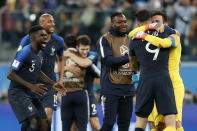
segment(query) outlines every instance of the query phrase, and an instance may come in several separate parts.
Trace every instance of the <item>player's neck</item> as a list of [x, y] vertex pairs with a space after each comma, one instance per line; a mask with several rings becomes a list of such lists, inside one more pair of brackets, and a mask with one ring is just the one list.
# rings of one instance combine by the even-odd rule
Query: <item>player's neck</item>
[[36, 44], [31, 44], [33, 50], [35, 54], [38, 54], [39, 53], [39, 49], [37, 48]]

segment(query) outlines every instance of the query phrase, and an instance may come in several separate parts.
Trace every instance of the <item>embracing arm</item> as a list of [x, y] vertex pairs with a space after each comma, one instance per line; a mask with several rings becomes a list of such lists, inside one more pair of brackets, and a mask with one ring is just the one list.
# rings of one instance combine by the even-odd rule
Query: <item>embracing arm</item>
[[130, 31], [128, 36], [131, 38], [133, 37], [133, 35], [140, 31], [146, 31], [146, 30], [145, 26], [141, 26], [141, 27], [136, 28], [131, 31]]
[[69, 51], [65, 51], [64, 53], [64, 57], [65, 56], [69, 57], [74, 61], [80, 66], [86, 68], [92, 64], [92, 61], [87, 58], [83, 58], [79, 56], [78, 56], [73, 53]]
[[128, 57], [128, 55], [127, 54], [123, 56], [117, 57], [113, 57], [112, 52], [112, 51], [106, 38], [104, 37], [103, 36], [100, 40], [99, 46], [101, 55], [103, 62], [104, 63], [108, 66], [112, 67], [119, 66], [123, 65], [129, 62]]

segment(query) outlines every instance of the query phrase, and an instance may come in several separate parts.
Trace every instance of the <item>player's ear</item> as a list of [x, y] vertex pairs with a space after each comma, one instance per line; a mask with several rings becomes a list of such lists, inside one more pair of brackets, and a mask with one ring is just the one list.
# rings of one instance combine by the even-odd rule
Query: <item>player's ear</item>
[[139, 21], [136, 21], [136, 27], [140, 27], [140, 25]]

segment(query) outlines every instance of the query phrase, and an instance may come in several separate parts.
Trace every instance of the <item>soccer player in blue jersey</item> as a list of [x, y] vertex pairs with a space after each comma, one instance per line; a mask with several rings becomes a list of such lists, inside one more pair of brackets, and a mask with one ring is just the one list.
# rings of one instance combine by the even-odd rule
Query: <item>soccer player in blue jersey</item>
[[44, 28], [40, 26], [34, 26], [29, 30], [30, 41], [29, 45], [25, 46], [22, 50], [18, 51], [13, 61], [7, 76], [11, 81], [10, 86], [8, 90], [8, 98], [12, 108], [20, 124], [21, 122], [22, 124], [21, 131], [48, 131], [49, 129], [47, 124], [46, 115], [46, 114], [42, 105], [39, 100], [38, 96], [42, 96], [42, 95], [46, 94], [47, 88], [42, 84], [37, 81], [39, 79], [44, 82], [52, 86], [55, 90], [65, 94], [66, 89], [63, 86], [47, 77], [41, 70], [42, 61], [42, 57], [40, 51], [40, 50], [45, 48], [46, 46], [47, 34]]
[[[175, 131], [176, 127], [176, 116], [177, 112], [172, 84], [169, 74], [168, 67], [169, 53], [169, 49], [158, 48], [143, 40], [139, 40], [133, 39], [135, 40], [130, 40], [130, 48], [129, 55], [131, 56], [131, 60], [136, 57], [139, 62], [140, 66], [140, 76], [137, 90], [136, 105], [136, 126], [135, 131], [144, 131], [146, 126], [147, 119], [149, 115], [152, 111], [154, 104], [154, 100], [159, 113], [164, 115], [166, 127], [163, 131]], [[147, 10], [142, 10], [136, 13], [137, 20], [136, 23], [138, 27], [142, 26], [147, 24], [147, 27], [151, 26], [151, 16]], [[146, 32], [152, 35], [157, 36], [161, 38], [166, 38], [174, 32], [175, 35], [175, 31], [171, 29], [166, 26], [164, 32], [160, 33], [154, 30]]]
[[132, 81], [132, 71], [131, 67], [129, 63], [128, 55], [129, 47], [129, 38], [126, 34], [127, 22], [126, 17], [121, 13], [115, 13], [111, 15], [111, 27], [108, 33], [105, 34], [101, 37], [99, 46], [101, 55], [101, 96], [103, 112], [104, 117], [103, 120], [103, 124], [100, 131], [111, 131], [116, 120], [116, 115], [117, 117], [118, 131], [128, 131], [130, 123], [130, 119], [132, 115], [133, 102], [133, 98], [135, 91]]
[[[90, 51], [89, 51], [87, 55], [87, 58], [91, 60], [93, 64], [91, 64], [93, 65], [87, 68], [85, 79], [85, 86], [84, 90], [85, 88], [88, 92], [89, 98], [90, 117], [89, 120], [91, 125], [93, 129], [93, 131], [99, 131], [100, 129], [100, 125], [98, 117], [98, 113], [96, 103], [94, 94], [93, 89], [93, 85], [94, 79], [100, 77], [100, 70], [96, 67], [97, 63], [98, 59], [98, 54], [96, 52]], [[92, 68], [92, 66], [93, 66], [96, 68]]]
[[[49, 14], [44, 14], [40, 16], [39, 20], [39, 24], [46, 30], [47, 34], [47, 42], [45, 50], [43, 52], [43, 56], [42, 71], [50, 78], [55, 81], [56, 81], [56, 76], [54, 72], [54, 67], [56, 59], [57, 57], [58, 59], [58, 66], [59, 80], [57, 81], [61, 81], [62, 75], [61, 71], [60, 71], [62, 67], [62, 57], [64, 49], [64, 42], [63, 38], [55, 34], [54, 35], [54, 31], [55, 25], [53, 16]], [[45, 85], [48, 89], [46, 94], [40, 97], [41, 100], [45, 108], [45, 109], [49, 123], [50, 124], [52, 120], [53, 110], [55, 110], [57, 107], [57, 94], [55, 90], [49, 85]], [[29, 44], [30, 40], [30, 36], [28, 35], [26, 35], [22, 40], [18, 49], [19, 50], [21, 50], [24, 46]]]

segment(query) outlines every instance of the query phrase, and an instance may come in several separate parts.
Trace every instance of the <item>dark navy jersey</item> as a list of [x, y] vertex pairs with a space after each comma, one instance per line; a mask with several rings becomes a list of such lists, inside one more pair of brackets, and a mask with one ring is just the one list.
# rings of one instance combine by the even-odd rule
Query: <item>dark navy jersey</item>
[[[101, 95], [108, 94], [110, 94], [122, 96], [129, 96], [134, 94], [134, 88], [132, 84], [115, 84], [110, 81], [108, 75], [109, 77], [109, 72], [111, 67], [118, 67], [123, 65], [129, 62], [128, 57], [128, 55], [124, 55], [119, 57], [113, 57], [113, 53], [111, 48], [109, 44], [107, 39], [105, 37], [101, 37], [99, 44], [100, 51], [101, 57], [101, 66], [102, 64], [101, 71]], [[112, 29], [108, 32], [114, 36], [122, 38], [126, 36], [122, 34], [119, 34], [113, 30]]]
[[[83, 88], [87, 90], [89, 95], [92, 95], [93, 93], [93, 82], [95, 77], [97, 77], [97, 76], [93, 70], [90, 68], [92, 67], [88, 67], [86, 71], [85, 82], [85, 88]], [[96, 52], [90, 51], [89, 50], [87, 58], [91, 60], [93, 64], [97, 65], [98, 58], [98, 54]]]
[[[54, 72], [54, 68], [57, 54], [58, 56], [62, 56], [64, 51], [64, 42], [63, 38], [55, 34], [53, 34], [52, 33], [51, 38], [47, 44], [46, 43], [46, 47], [42, 53], [43, 57], [42, 70], [48, 77], [55, 81], [56, 81], [55, 73]], [[21, 49], [26, 45], [30, 43], [30, 39], [29, 35], [26, 35], [22, 40], [18, 49], [19, 50]]]
[[[140, 40], [134, 39], [135, 40], [130, 40], [130, 48], [129, 55], [132, 56], [136, 56], [140, 64], [140, 77], [156, 75], [158, 75], [163, 72], [168, 73], [168, 68], [169, 52], [169, 48], [159, 48], [151, 44], [144, 40]], [[162, 33], [158, 33], [157, 31], [153, 30], [146, 32], [150, 34], [161, 38], [165, 38], [172, 34], [175, 34], [176, 32], [167, 26], [165, 26], [165, 31]]]
[[[27, 81], [33, 84], [37, 83], [37, 80], [39, 76], [39, 72], [41, 71], [41, 57], [42, 57], [40, 53], [36, 54], [34, 52], [31, 46], [32, 45], [26, 45], [22, 50], [18, 51], [14, 59], [10, 68], [16, 71], [16, 74], [20, 76], [20, 77], [26, 81]], [[10, 88], [19, 88], [19, 89], [23, 88], [23, 86], [13, 81], [11, 81]], [[25, 87], [24, 89], [30, 91], [29, 89]]]

